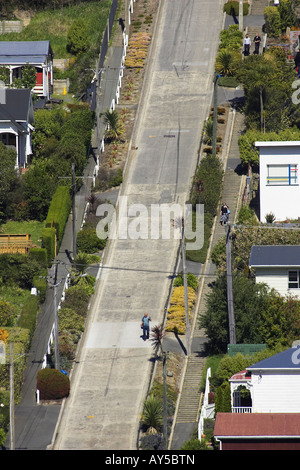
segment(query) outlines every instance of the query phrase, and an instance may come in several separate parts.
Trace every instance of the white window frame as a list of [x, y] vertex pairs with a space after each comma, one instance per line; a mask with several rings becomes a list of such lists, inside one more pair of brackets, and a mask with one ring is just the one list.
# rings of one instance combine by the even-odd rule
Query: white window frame
[[267, 178], [266, 182], [267, 186], [286, 186], [298, 185], [298, 164], [267, 164]]

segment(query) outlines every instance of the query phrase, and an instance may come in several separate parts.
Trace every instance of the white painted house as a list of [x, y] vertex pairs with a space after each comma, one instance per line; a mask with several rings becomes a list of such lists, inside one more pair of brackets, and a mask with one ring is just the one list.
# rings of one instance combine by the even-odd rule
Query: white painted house
[[300, 216], [300, 190], [299, 179], [300, 157], [300, 141], [256, 141], [255, 146], [259, 148], [259, 170], [260, 200], [260, 221], [265, 222], [266, 215], [272, 213], [275, 215], [277, 221], [281, 221], [289, 219], [298, 219]]
[[15, 168], [25, 168], [29, 162], [32, 153], [31, 138], [31, 134], [34, 128], [34, 115], [32, 97], [29, 89], [23, 89], [8, 88], [4, 89], [1, 89], [0, 102], [0, 141], [6, 146], [16, 151], [16, 157]]
[[9, 72], [8, 83], [10, 86], [15, 78], [21, 78], [23, 67], [28, 63], [36, 69], [36, 83], [33, 92], [39, 96], [49, 99], [52, 93], [53, 85], [53, 53], [49, 41], [0, 41], [0, 67], [5, 67]]
[[[286, 350], [252, 365], [245, 370], [233, 375], [229, 380], [231, 388], [232, 406], [232, 413], [300, 413], [300, 346], [296, 345]], [[251, 401], [250, 406], [240, 406], [240, 387], [244, 387], [250, 391]]]
[[274, 288], [280, 295], [285, 296], [290, 294], [294, 296], [300, 296], [300, 245], [260, 245], [258, 246], [252, 246], [250, 255], [249, 264], [250, 269], [254, 269], [256, 282], [261, 282], [267, 284], [270, 288]]

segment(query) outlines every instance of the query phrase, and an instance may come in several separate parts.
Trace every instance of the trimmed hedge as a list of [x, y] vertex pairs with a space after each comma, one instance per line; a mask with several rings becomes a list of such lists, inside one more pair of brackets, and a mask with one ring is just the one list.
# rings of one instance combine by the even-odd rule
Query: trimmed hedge
[[35, 259], [43, 268], [47, 268], [48, 266], [48, 259], [47, 252], [46, 248], [32, 248], [30, 251], [30, 257]]
[[57, 244], [59, 248], [60, 246], [64, 232], [65, 226], [70, 213], [71, 205], [71, 197], [69, 187], [65, 186], [58, 186], [53, 196], [49, 209], [45, 224], [46, 228], [55, 227], [56, 231], [57, 239]]
[[36, 327], [37, 318], [39, 310], [39, 297], [37, 296], [32, 296], [28, 298], [28, 299], [25, 303], [22, 309], [21, 315], [18, 321], [18, 327], [20, 328], [27, 329], [30, 334], [31, 339], [33, 335]]
[[68, 396], [70, 391], [70, 382], [69, 377], [64, 374], [56, 369], [44, 368], [39, 371], [37, 375], [37, 388], [40, 393], [40, 400], [55, 400], [64, 398]]
[[[239, 16], [239, 1], [228, 1], [224, 6], [224, 12], [229, 15]], [[248, 3], [243, 2], [243, 16], [248, 15], [249, 7]]]
[[56, 231], [54, 227], [52, 228], [44, 228], [41, 235], [43, 248], [45, 248], [47, 252], [48, 265], [52, 263], [50, 263], [55, 257], [56, 236]]

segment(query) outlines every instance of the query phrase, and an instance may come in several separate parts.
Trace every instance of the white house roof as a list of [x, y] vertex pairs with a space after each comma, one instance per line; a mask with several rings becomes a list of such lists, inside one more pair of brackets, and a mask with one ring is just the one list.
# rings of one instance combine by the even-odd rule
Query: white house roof
[[0, 65], [26, 64], [24, 63], [36, 64], [45, 63], [48, 56], [53, 56], [53, 54], [49, 41], [0, 41]]
[[290, 348], [263, 360], [256, 363], [247, 368], [247, 371], [262, 370], [277, 370], [275, 369], [282, 370], [292, 369], [294, 370], [298, 369], [300, 373], [300, 349], [299, 344], [295, 346]]
[[300, 146], [300, 141], [256, 141], [255, 144], [256, 147], [275, 147], [294, 146]]
[[290, 267], [288, 268], [296, 267], [300, 267], [300, 245], [261, 245], [257, 246], [252, 246], [251, 251], [249, 262], [249, 268], [266, 267]]

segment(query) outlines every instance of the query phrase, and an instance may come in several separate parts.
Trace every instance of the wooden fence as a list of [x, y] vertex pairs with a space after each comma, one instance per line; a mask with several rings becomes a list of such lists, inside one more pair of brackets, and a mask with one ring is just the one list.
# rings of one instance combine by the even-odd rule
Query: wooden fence
[[7, 253], [18, 253], [25, 254], [29, 252], [30, 248], [32, 248], [32, 242], [30, 234], [0, 234], [0, 254]]

